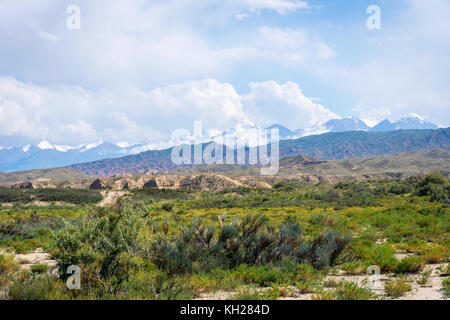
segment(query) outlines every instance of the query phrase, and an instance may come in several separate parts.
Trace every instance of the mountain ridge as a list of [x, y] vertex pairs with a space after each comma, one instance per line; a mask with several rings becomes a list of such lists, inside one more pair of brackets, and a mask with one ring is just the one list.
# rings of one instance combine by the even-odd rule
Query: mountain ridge
[[[400, 130], [385, 132], [371, 132], [357, 131], [333, 133], [327, 133], [320, 135], [310, 136], [297, 139], [280, 141], [280, 158], [299, 155], [304, 155], [324, 160], [334, 160], [373, 156], [437, 148], [450, 149], [450, 128], [432, 130]], [[131, 155], [114, 159], [105, 159], [92, 162], [76, 164], [69, 167], [81, 173], [93, 176], [111, 176], [119, 174], [136, 174], [149, 169], [161, 171], [173, 170], [179, 167], [172, 162], [170, 158], [172, 148], [167, 149], [148, 151], [135, 155]], [[250, 153], [247, 147], [246, 154]], [[203, 148], [208, 145], [204, 143]]]

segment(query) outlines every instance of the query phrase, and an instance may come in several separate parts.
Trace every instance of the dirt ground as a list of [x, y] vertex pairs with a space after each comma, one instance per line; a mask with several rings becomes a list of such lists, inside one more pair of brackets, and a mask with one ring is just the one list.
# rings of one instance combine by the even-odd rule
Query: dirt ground
[[[392, 300], [445, 300], [443, 295], [442, 278], [440, 271], [441, 264], [430, 264], [425, 266], [425, 269], [428, 268], [432, 269], [432, 273], [430, 276], [430, 280], [427, 286], [420, 286], [417, 282], [421, 275], [419, 274], [408, 275], [408, 282], [411, 286], [413, 290], [398, 298], [388, 298], [384, 292], [384, 285], [389, 279], [394, 277], [394, 275], [380, 275], [380, 287], [371, 290], [381, 298]], [[331, 275], [325, 278], [325, 281], [332, 281], [337, 282], [342, 281], [355, 282], [361, 287], [366, 287], [368, 276], [364, 274], [362, 275], [348, 275], [341, 271], [336, 275]], [[218, 291], [216, 292], [203, 294], [195, 300], [227, 300], [237, 293], [236, 291]], [[311, 300], [313, 294], [310, 293], [304, 294], [299, 293], [294, 290], [286, 290], [294, 293], [288, 296], [282, 296], [277, 300]]]

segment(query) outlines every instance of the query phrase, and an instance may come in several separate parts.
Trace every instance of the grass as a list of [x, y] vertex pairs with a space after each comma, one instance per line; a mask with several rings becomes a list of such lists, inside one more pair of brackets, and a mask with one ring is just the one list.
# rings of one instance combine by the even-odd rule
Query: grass
[[450, 278], [447, 277], [442, 280], [443, 292], [445, 298], [450, 298]]
[[422, 273], [420, 277], [417, 281], [417, 282], [420, 286], [425, 287], [429, 285], [431, 279], [430, 278], [433, 272], [433, 269], [431, 268], [426, 268]]
[[389, 279], [385, 286], [384, 290], [388, 297], [397, 298], [403, 296], [408, 292], [412, 290], [412, 289], [411, 285], [407, 282], [407, 278], [405, 277], [399, 277], [401, 278], [393, 279]]
[[394, 269], [394, 272], [403, 274], [406, 273], [416, 273], [422, 270], [424, 266], [424, 260], [422, 257], [416, 256], [407, 256], [397, 263], [397, 264]]
[[376, 295], [368, 289], [361, 287], [359, 287], [356, 283], [347, 281], [340, 281], [332, 284], [332, 289], [322, 291], [316, 294], [311, 298], [314, 300], [368, 300], [375, 299]]

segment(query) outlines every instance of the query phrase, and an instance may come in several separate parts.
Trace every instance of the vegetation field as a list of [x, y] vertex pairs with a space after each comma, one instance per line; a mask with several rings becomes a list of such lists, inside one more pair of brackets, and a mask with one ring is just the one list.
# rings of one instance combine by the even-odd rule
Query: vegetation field
[[[96, 204], [101, 194], [71, 190], [55, 190], [16, 191], [12, 196], [5, 189], [0, 189], [0, 197], [16, 204], [0, 207], [0, 297], [4, 299], [194, 299], [198, 298], [253, 299], [382, 299], [401, 298], [420, 288], [433, 288], [434, 281], [439, 281], [435, 294], [441, 299], [450, 295], [449, 267], [450, 247], [450, 182], [442, 175], [429, 175], [421, 178], [372, 180], [348, 183], [305, 185], [296, 182], [281, 182], [269, 189], [239, 188], [210, 192], [199, 192], [151, 188], [140, 190], [130, 190], [111, 207], [100, 207]], [[66, 269], [73, 264], [80, 268], [81, 285], [79, 290], [68, 290], [66, 282], [71, 279]], [[17, 258], [37, 253], [38, 249], [47, 253], [54, 264], [24, 262]], [[370, 288], [368, 271], [374, 268], [381, 273], [382, 289]], [[45, 206], [25, 205], [31, 195], [50, 203]], [[54, 205], [51, 201], [61, 201], [61, 198], [74, 199], [71, 205]], [[10, 200], [13, 196], [24, 197], [14, 201]]]

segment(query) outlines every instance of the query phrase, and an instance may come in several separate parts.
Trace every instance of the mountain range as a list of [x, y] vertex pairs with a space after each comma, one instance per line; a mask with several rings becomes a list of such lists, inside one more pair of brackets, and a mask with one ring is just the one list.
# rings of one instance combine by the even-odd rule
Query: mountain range
[[[9, 172], [21, 170], [42, 169], [57, 167], [65, 167], [73, 164], [91, 162], [106, 159], [112, 159], [140, 153], [150, 149], [144, 145], [138, 145], [116, 144], [100, 141], [90, 144], [86, 144], [75, 147], [64, 145], [54, 145], [47, 141], [42, 141], [36, 146], [28, 145], [20, 147], [0, 147], [0, 172]], [[371, 128], [363, 121], [355, 117], [330, 120], [319, 126], [305, 129], [300, 129], [293, 131], [279, 124], [275, 124], [266, 128], [266, 130], [279, 129], [279, 140], [296, 139], [309, 136], [326, 133], [335, 133], [356, 131], [365, 132], [384, 132], [405, 129], [438, 129], [437, 125], [424, 121], [420, 116], [412, 115], [395, 122], [391, 122], [386, 119], [375, 126]], [[232, 130], [226, 132], [234, 132], [234, 136], [244, 137], [257, 127], [243, 128], [240, 131]], [[154, 163], [148, 168], [166, 168], [171, 166]], [[158, 160], [160, 154], [164, 154], [164, 150], [152, 151]], [[206, 137], [204, 141], [210, 141], [216, 138], [210, 135], [203, 135]], [[249, 146], [254, 147], [259, 144], [255, 142]], [[141, 166], [137, 166], [142, 170]], [[132, 172], [136, 172], [133, 168]]]
[[[332, 132], [320, 135], [309, 136], [297, 139], [283, 140], [279, 143], [280, 159], [301, 154], [324, 160], [347, 159], [397, 153], [438, 148], [450, 149], [450, 128], [433, 130], [402, 130], [383, 132], [367, 132], [361, 131], [339, 132]], [[131, 155], [114, 159], [105, 159], [92, 162], [77, 164], [69, 167], [80, 173], [92, 176], [111, 176], [121, 174], [137, 174], [150, 170], [167, 171], [180, 167], [171, 161], [172, 148], [168, 149], [147, 151], [136, 155]], [[245, 151], [248, 155], [250, 151], [247, 147]], [[194, 145], [190, 147], [193, 155]], [[204, 144], [203, 149], [208, 145]]]
[[0, 148], [0, 171], [7, 172], [22, 170], [38, 169], [44, 169], [56, 167], [63, 167], [74, 163], [94, 161], [100, 159], [121, 157], [133, 153], [137, 146], [121, 147], [115, 144], [101, 141], [91, 144], [82, 145], [75, 148], [66, 146], [55, 146], [46, 141], [42, 141], [38, 146], [33, 146], [29, 145], [22, 147], [18, 147]]

